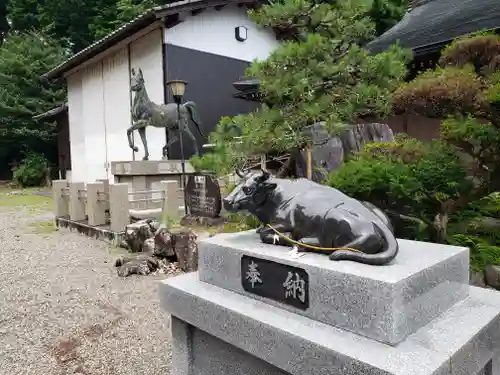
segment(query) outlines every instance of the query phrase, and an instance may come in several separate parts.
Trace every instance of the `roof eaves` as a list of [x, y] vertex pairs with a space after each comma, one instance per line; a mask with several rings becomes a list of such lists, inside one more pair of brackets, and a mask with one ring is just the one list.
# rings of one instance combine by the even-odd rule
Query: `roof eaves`
[[61, 75], [84, 62], [143, 28], [151, 24], [156, 20], [184, 11], [189, 11], [211, 6], [250, 3], [258, 3], [260, 0], [182, 0], [151, 8], [129, 22], [123, 25], [111, 33], [75, 54], [60, 64], [41, 76], [42, 79], [50, 79], [59, 78]]
[[129, 22], [123, 25], [111, 33], [80, 51], [46, 73], [41, 76], [42, 79], [50, 79], [59, 78], [64, 73], [72, 68], [77, 66], [88, 59], [94, 56], [129, 36], [137, 28], [142, 28], [155, 21], [156, 17], [157, 8], [164, 8], [162, 7], [156, 7], [151, 9], [150, 9]]
[[67, 101], [59, 106], [51, 109], [41, 114], [36, 115], [31, 118], [34, 120], [47, 120], [64, 112], [68, 110], [68, 106]]
[[381, 52], [399, 40], [404, 47], [411, 48], [415, 51], [421, 51], [429, 48], [433, 51], [433, 46], [437, 47], [461, 36], [476, 32], [480, 30], [494, 30], [500, 28], [500, 2], [496, 0], [467, 1], [459, 0], [425, 0], [417, 3], [417, 7], [413, 8], [393, 27], [367, 45], [367, 49], [373, 52]]

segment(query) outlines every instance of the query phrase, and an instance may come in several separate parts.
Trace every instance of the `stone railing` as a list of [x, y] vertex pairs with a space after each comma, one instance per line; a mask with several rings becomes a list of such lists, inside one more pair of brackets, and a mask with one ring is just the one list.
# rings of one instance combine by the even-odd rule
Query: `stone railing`
[[118, 232], [123, 231], [126, 225], [130, 224], [130, 218], [153, 217], [160, 217], [164, 215], [176, 218], [183, 207], [179, 194], [181, 190], [177, 181], [160, 181], [160, 189], [129, 192], [129, 184], [125, 183], [110, 184], [103, 180], [91, 183], [76, 182], [70, 183], [65, 180], [55, 180], [52, 187], [53, 191], [54, 213], [56, 218], [65, 217], [78, 222], [87, 221], [90, 226], [100, 226], [108, 224], [107, 213], [109, 213], [109, 223], [111, 231]]

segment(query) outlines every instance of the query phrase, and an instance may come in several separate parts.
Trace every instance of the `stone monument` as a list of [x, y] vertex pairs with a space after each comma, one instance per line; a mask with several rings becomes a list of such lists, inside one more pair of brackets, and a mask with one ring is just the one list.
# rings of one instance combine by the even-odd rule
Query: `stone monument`
[[207, 374], [227, 375], [242, 374], [249, 375], [324, 374], [341, 375], [500, 375], [500, 294], [496, 291], [469, 286], [469, 252], [467, 248], [397, 239], [399, 252], [393, 259], [381, 266], [349, 261], [330, 261], [324, 254], [313, 252], [302, 253], [300, 257], [293, 257], [288, 247], [264, 243], [255, 231], [238, 233], [223, 234], [199, 241], [199, 271], [161, 281], [160, 292], [163, 306], [171, 315], [173, 359], [172, 368], [176, 375]]
[[220, 215], [222, 207], [222, 200], [220, 187], [216, 179], [207, 174], [196, 173], [189, 176], [186, 185], [186, 204], [190, 213], [183, 218], [181, 224], [186, 225], [197, 223], [210, 226], [222, 223], [224, 220]]

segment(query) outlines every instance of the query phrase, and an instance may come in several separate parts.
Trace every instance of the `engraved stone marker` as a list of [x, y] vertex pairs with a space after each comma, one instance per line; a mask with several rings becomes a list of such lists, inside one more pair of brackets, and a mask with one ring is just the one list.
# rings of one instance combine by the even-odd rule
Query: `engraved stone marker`
[[307, 272], [303, 269], [263, 259], [250, 257], [245, 255], [241, 259], [241, 281], [244, 290], [248, 292], [305, 310], [309, 307], [309, 278]]
[[208, 175], [196, 174], [188, 177], [186, 188], [186, 203], [190, 211], [191, 215], [214, 218], [219, 216], [222, 205], [220, 188], [216, 180]]

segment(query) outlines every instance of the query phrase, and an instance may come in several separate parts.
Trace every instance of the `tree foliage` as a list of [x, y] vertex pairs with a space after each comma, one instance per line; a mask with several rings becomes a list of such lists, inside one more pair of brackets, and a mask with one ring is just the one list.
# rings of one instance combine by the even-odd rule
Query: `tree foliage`
[[97, 39], [102, 37], [113, 31], [124, 23], [129, 21], [150, 7], [157, 5], [158, 1], [150, 0], [141, 1], [133, 0], [9, 0], [7, 12], [7, 18], [12, 22], [12, 31], [40, 31], [54, 38], [73, 52], [77, 52], [91, 44]]
[[162, 1], [152, 0], [145, 0], [141, 1], [133, 0], [104, 0], [108, 2], [107, 6], [103, 7], [98, 6], [95, 10], [96, 15], [93, 18], [90, 27], [93, 37], [96, 39], [102, 38], [122, 25], [130, 21], [142, 13], [155, 6], [160, 4]]
[[377, 35], [381, 35], [395, 25], [404, 15], [408, 8], [408, 0], [373, 0], [372, 6], [367, 14], [375, 23], [375, 30]]
[[[264, 61], [254, 61], [246, 75], [259, 79], [260, 87], [266, 102], [273, 103], [272, 108], [265, 106], [251, 113], [221, 120], [215, 132], [209, 138], [216, 146], [215, 155], [208, 155], [201, 159], [193, 158], [193, 164], [198, 167], [210, 168], [222, 173], [236, 165], [246, 156], [252, 154], [275, 153], [303, 147], [308, 141], [303, 132], [304, 126], [324, 121], [332, 133], [341, 130], [344, 125], [358, 118], [372, 115], [383, 117], [391, 111], [393, 91], [404, 77], [409, 56], [408, 52], [395, 46], [387, 52], [371, 55], [360, 47], [375, 36], [374, 23], [365, 15], [371, 6], [371, 1], [355, 0], [346, 0], [329, 3], [318, 3], [308, 0], [285, 0], [264, 6], [250, 13], [250, 17], [259, 25], [270, 27], [287, 36], [287, 40]], [[237, 125], [242, 142], [234, 142], [232, 133], [226, 131], [229, 125]]]
[[[38, 123], [32, 119], [33, 116], [47, 111], [65, 101], [66, 95], [62, 84], [52, 84], [40, 81], [40, 76], [54, 66], [66, 59], [66, 51], [48, 36], [38, 33], [26, 33], [24, 34], [11, 34], [0, 49], [0, 153], [0, 160], [7, 160], [7, 152], [10, 157], [19, 156], [23, 148], [42, 151], [50, 150], [50, 143], [54, 138], [54, 125]], [[45, 149], [39, 150], [45, 144]]]
[[[400, 99], [398, 106], [399, 112], [429, 115], [429, 109], [433, 110], [438, 117], [443, 118], [442, 138], [445, 143], [453, 147], [467, 157], [468, 166], [480, 186], [480, 193], [489, 193], [500, 189], [500, 167], [498, 161], [500, 150], [500, 63], [500, 36], [487, 33], [478, 34], [458, 39], [451, 44], [443, 51], [439, 67], [433, 72], [426, 72], [416, 77], [414, 81], [402, 86], [396, 96]], [[421, 89], [418, 100], [414, 101], [416, 88], [426, 87], [427, 91]], [[442, 88], [431, 92], [430, 87]]]
[[410, 82], [402, 84], [395, 92], [394, 110], [398, 113], [415, 114], [442, 119], [441, 139], [428, 145], [406, 138], [393, 142], [367, 145], [364, 151], [330, 175], [328, 183], [358, 198], [372, 202], [388, 210], [396, 218], [397, 235], [404, 238], [419, 239], [470, 247], [472, 266], [475, 270], [482, 270], [486, 264], [500, 264], [500, 155], [500, 119], [498, 111], [500, 100], [500, 37], [489, 33], [479, 33], [458, 39], [452, 43], [443, 51], [438, 68], [422, 73]]
[[7, 17], [7, 10], [8, 0], [0, 0], [0, 46], [1, 46], [9, 30], [9, 23]]
[[331, 174], [327, 183], [358, 199], [369, 201], [390, 212], [396, 220], [405, 224], [400, 226], [398, 235], [405, 237], [411, 236], [406, 225], [418, 223], [417, 227], [412, 226], [413, 234], [416, 238], [441, 242], [445, 241], [446, 229], [444, 222], [449, 221], [448, 215], [455, 210], [463, 199], [467, 200], [474, 188], [473, 182], [467, 178], [467, 169], [452, 148], [437, 141], [427, 144], [404, 137], [398, 137], [395, 142], [375, 143], [367, 144], [362, 152], [353, 159], [344, 164], [339, 170]]

